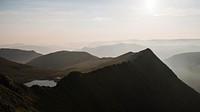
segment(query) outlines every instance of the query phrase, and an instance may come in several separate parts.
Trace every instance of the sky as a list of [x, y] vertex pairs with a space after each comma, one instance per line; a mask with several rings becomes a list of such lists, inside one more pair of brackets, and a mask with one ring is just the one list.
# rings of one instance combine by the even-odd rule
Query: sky
[[34, 45], [54, 45], [71, 43], [76, 42], [108, 41], [124, 40], [129, 39], [168, 39], [187, 38], [187, 39], [200, 37], [200, 0], [0, 0], [0, 44], [9, 44], [22, 43]]

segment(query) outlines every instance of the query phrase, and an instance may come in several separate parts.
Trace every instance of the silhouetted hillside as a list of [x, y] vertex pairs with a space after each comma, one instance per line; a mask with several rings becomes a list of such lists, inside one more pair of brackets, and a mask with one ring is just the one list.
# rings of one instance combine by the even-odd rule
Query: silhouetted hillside
[[0, 49], [0, 57], [2, 57], [9, 60], [20, 63], [26, 63], [33, 59], [38, 57], [42, 55], [42, 54], [37, 53], [34, 51], [29, 51], [17, 49], [13, 49], [4, 48]]
[[[27, 65], [21, 64], [7, 60], [0, 57], [0, 73], [6, 74], [11, 78], [15, 80], [16, 82], [20, 82], [21, 83], [30, 81], [36, 79], [48, 79], [56, 77], [57, 76], [53, 74], [57, 72], [57, 71], [46, 69], [35, 68]], [[60, 74], [56, 74], [59, 75], [60, 77]]]
[[33, 60], [27, 63], [29, 65], [31, 65], [37, 67], [53, 69], [61, 69], [67, 67], [68, 67], [81, 63], [85, 61], [89, 61], [98, 59], [98, 57], [96, 57], [88, 53], [84, 52], [76, 52], [64, 51], [60, 51], [58, 52], [52, 53], [45, 55], [44, 55]]
[[92, 48], [88, 48], [86, 47], [80, 50], [82, 50], [88, 52], [96, 56], [103, 57], [115, 57], [120, 55], [131, 51], [133, 52], [137, 52], [143, 49], [145, 49], [145, 47], [140, 45], [135, 44], [119, 43], [121, 44], [107, 45], [101, 46]]
[[200, 77], [200, 52], [191, 52], [187, 53], [184, 53], [176, 55], [171, 57], [166, 60], [165, 61], [170, 68], [186, 83], [195, 89], [200, 92], [200, 81], [199, 83]]
[[37, 112], [37, 111], [33, 106], [33, 99], [37, 97], [36, 96], [32, 94], [32, 92], [26, 87], [22, 85], [16, 83], [7, 77], [7, 76], [0, 74], [0, 111], [3, 112]]
[[112, 65], [87, 73], [73, 72], [59, 82], [56, 87], [51, 89], [48, 95], [43, 96], [38, 100], [36, 104], [38, 108], [44, 111], [49, 112], [112, 112], [196, 112], [200, 111], [200, 95], [195, 91], [178, 79], [176, 75], [161, 61], [156, 57], [150, 49], [147, 49], [138, 53], [129, 53], [128, 58], [124, 58], [122, 62]]

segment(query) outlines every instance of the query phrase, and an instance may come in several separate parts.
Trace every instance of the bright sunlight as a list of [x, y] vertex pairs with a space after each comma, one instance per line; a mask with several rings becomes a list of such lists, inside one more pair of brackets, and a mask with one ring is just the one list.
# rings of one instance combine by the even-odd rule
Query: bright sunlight
[[155, 11], [156, 4], [156, 0], [146, 0], [145, 3], [145, 7], [148, 12], [148, 14], [153, 14]]

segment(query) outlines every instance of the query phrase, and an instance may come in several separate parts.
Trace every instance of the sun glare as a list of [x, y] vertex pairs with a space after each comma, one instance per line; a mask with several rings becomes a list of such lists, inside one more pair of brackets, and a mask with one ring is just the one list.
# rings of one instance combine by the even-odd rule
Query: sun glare
[[153, 14], [155, 10], [156, 2], [156, 0], [146, 0], [145, 2], [145, 6], [149, 14]]

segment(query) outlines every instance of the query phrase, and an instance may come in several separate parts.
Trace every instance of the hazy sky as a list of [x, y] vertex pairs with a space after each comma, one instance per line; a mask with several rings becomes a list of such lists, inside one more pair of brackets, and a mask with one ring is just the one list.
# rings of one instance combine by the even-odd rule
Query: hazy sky
[[0, 0], [0, 44], [26, 43], [27, 44], [63, 44], [71, 42], [96, 41], [118, 40], [133, 39], [174, 38], [200, 38], [200, 0]]

